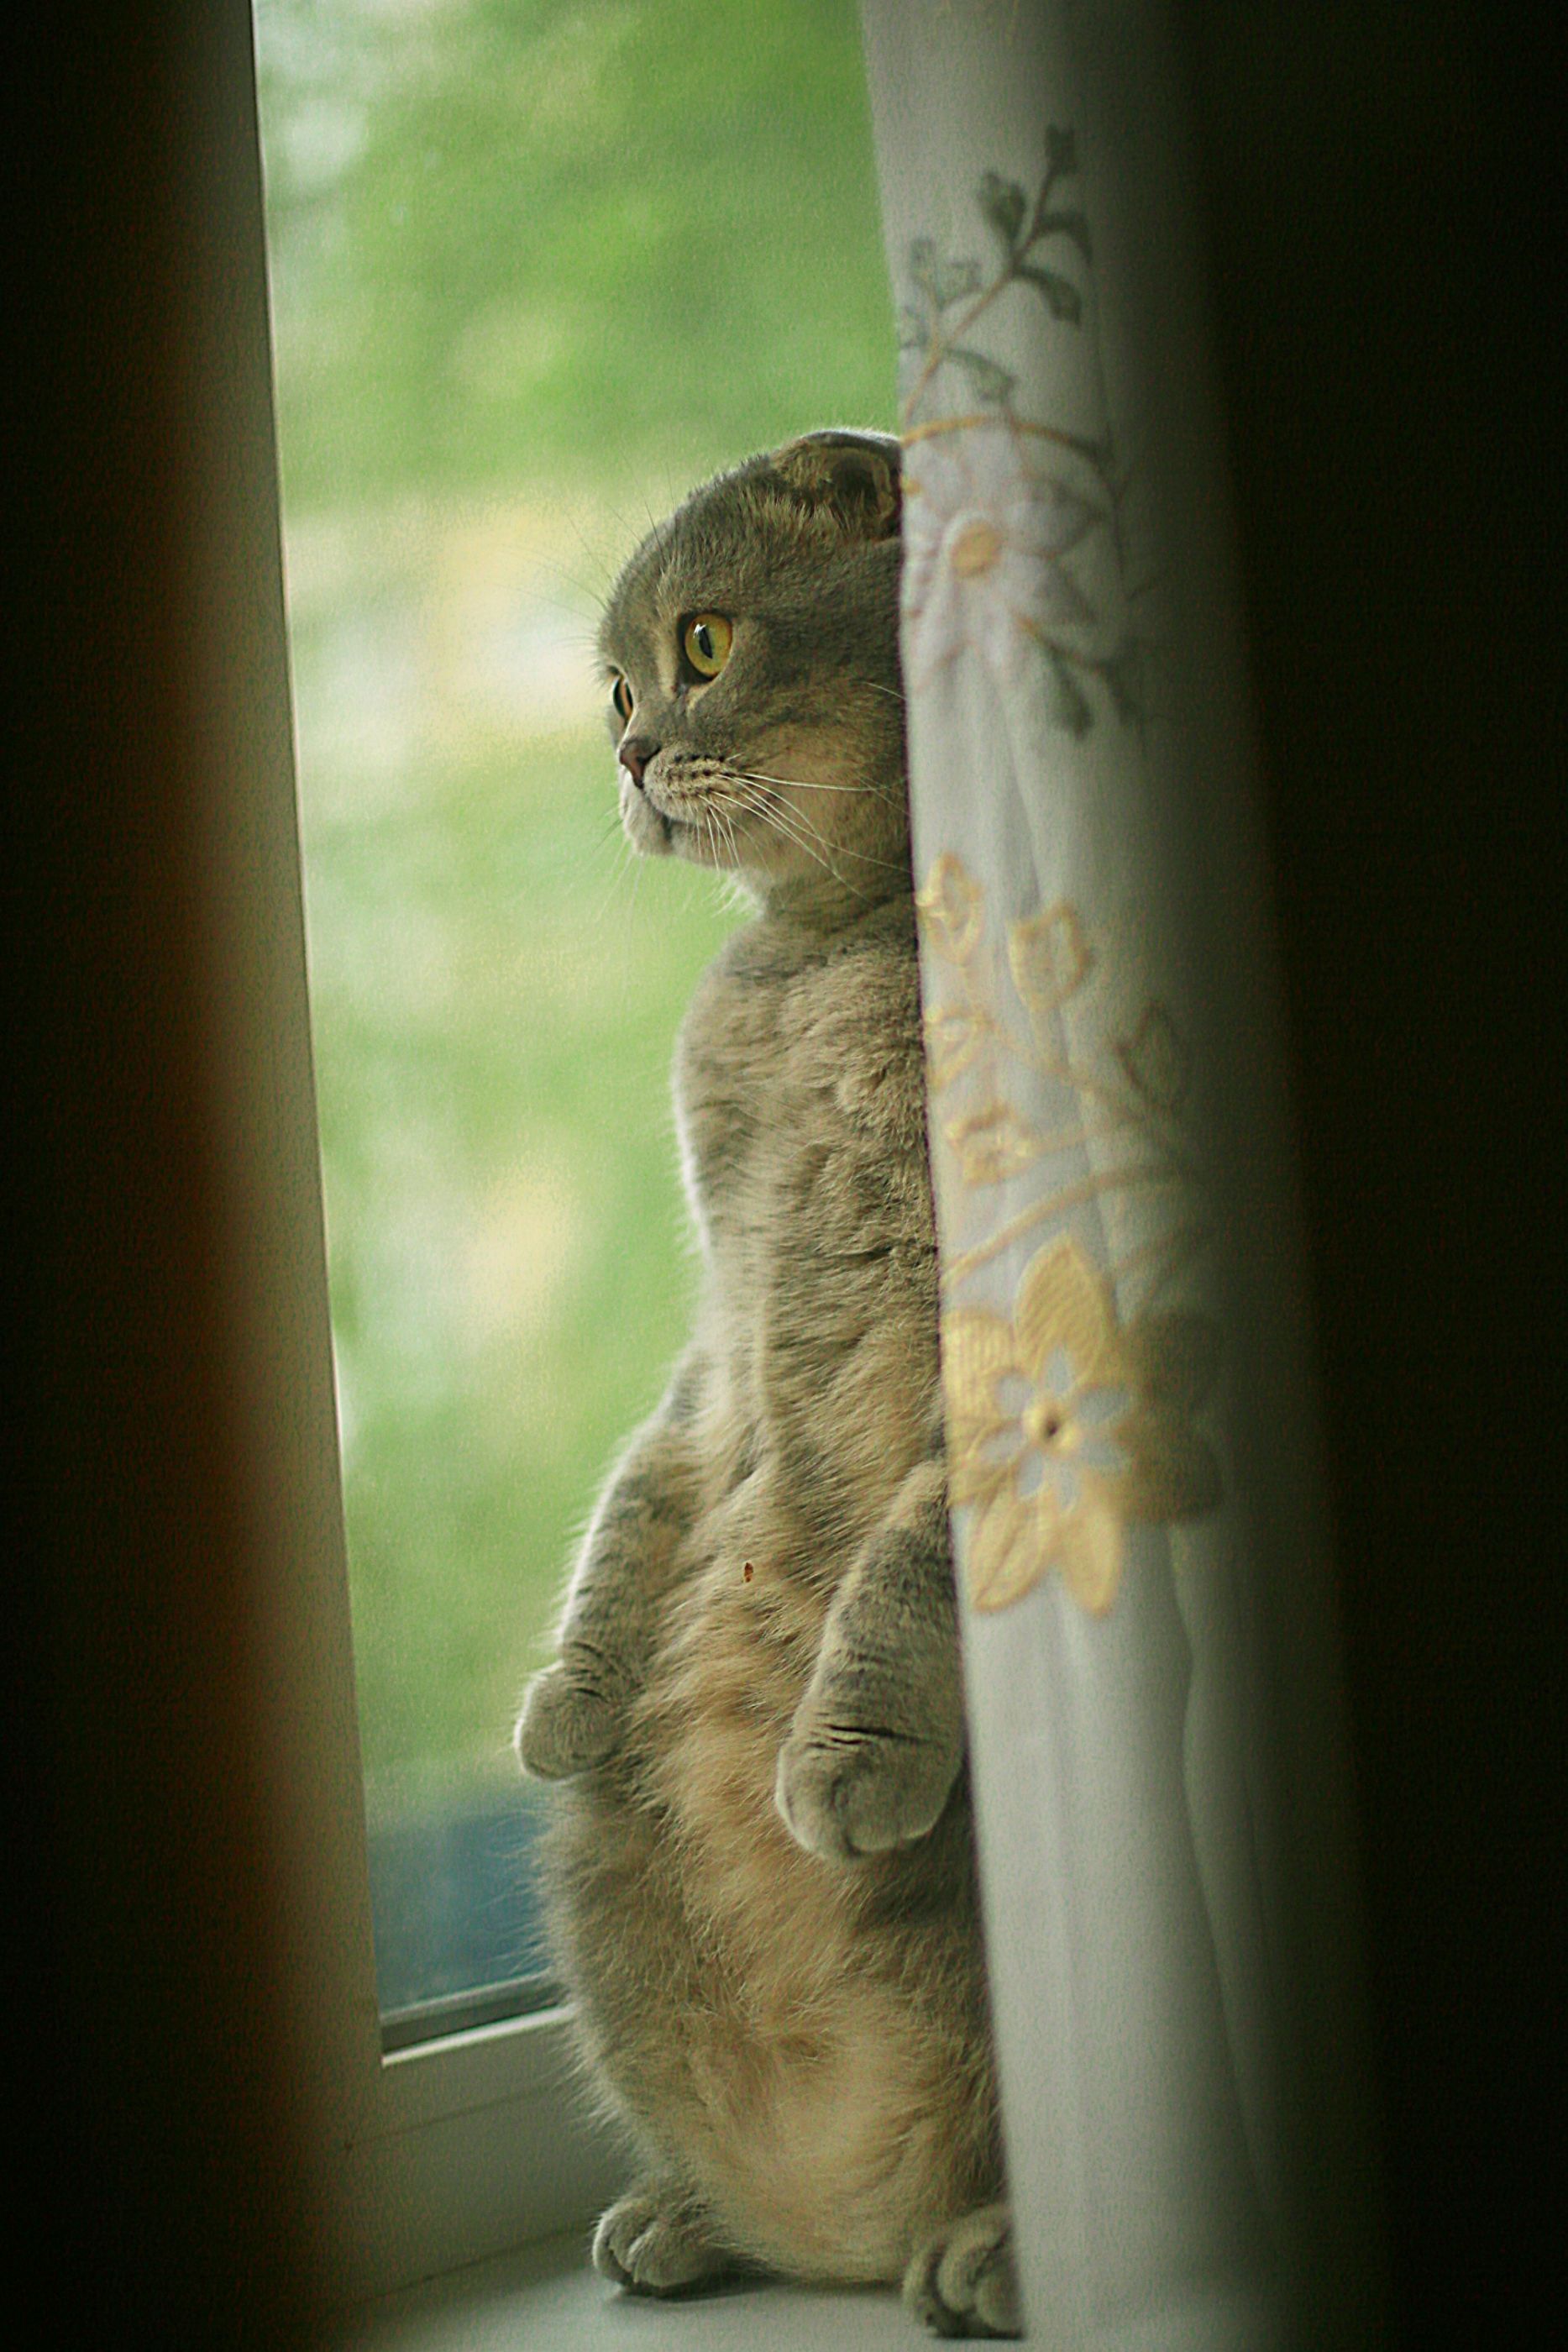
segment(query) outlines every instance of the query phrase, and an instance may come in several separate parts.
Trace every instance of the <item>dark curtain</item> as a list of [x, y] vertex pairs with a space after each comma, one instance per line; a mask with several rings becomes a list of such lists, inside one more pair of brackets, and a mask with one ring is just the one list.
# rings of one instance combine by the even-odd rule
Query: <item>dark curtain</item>
[[175, 2352], [313, 2343], [319, 2256], [259, 1754], [258, 1530], [241, 1438], [239, 1339], [226, 1272], [210, 894], [198, 849], [203, 803], [219, 790], [242, 795], [279, 745], [264, 726], [214, 773], [212, 698], [277, 702], [282, 687], [276, 509], [246, 0], [85, 8], [67, 0], [13, 28], [6, 73], [6, 244], [21, 281], [7, 308], [8, 375], [21, 432], [8, 502], [7, 932], [17, 963], [6, 1011], [19, 1076], [10, 1145], [31, 1214], [6, 1221], [30, 1330], [13, 1488], [28, 1508], [9, 1568], [26, 1633], [18, 1681], [26, 1889], [7, 1887], [6, 1927], [28, 1987], [7, 2036], [33, 2095], [31, 2118], [12, 2127], [24, 2259], [37, 2267], [17, 2324], [31, 2340]]
[[1375, 2006], [1382, 2058], [1392, 2248], [1408, 2343], [1530, 2342], [1561, 2278], [1564, 2199], [1562, 2042], [1553, 1987], [1563, 1977], [1562, 1411], [1548, 1213], [1561, 1154], [1556, 823], [1563, 790], [1556, 578], [1561, 567], [1560, 433], [1546, 353], [1557, 305], [1560, 129], [1543, 121], [1549, 78], [1524, 14], [1362, 0], [1189, 0], [1186, 27], [1267, 785], [1343, 1576]]

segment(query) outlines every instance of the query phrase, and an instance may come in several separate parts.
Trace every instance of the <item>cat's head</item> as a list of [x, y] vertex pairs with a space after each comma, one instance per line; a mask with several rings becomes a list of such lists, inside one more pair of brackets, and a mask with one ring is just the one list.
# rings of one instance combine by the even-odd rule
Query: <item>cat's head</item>
[[909, 887], [902, 691], [898, 658], [899, 445], [892, 436], [831, 430], [808, 436], [706, 482], [640, 545], [611, 593], [600, 635], [625, 832], [637, 849], [734, 872], [763, 897], [867, 902]]

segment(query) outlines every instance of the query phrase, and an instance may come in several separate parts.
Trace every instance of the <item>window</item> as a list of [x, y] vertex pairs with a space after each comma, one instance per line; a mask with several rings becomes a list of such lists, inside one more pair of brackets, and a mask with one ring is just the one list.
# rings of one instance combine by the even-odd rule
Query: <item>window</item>
[[[734, 918], [715, 884], [685, 868], [637, 871], [620, 843], [591, 652], [595, 598], [656, 511], [716, 467], [821, 422], [892, 423], [894, 352], [852, 0], [747, 0], [717, 20], [689, 0], [593, 9], [509, 0], [256, 0], [256, 19], [306, 921], [360, 1748], [319, 1803], [344, 1874], [332, 1932], [358, 1948], [339, 1986], [358, 2023], [335, 2096], [350, 2112], [347, 2214], [365, 2285], [439, 2270], [583, 2213], [610, 2188], [613, 2153], [566, 2118], [559, 2019], [542, 1967], [528, 1866], [535, 1817], [507, 1747], [517, 1691], [542, 1654], [571, 1542], [614, 1445], [655, 1399], [687, 1316], [689, 1270], [666, 1105], [672, 1033], [695, 975]], [[374, 2002], [361, 1891], [368, 1874], [373, 1927]]]

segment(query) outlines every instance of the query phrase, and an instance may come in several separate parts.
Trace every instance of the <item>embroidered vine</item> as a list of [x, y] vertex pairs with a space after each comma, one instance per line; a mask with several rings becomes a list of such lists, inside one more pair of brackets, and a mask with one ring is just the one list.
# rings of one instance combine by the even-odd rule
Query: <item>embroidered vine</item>
[[[1218, 1328], [1196, 1303], [1190, 1279], [1211, 1238], [1191, 1117], [1195, 1057], [1164, 994], [1134, 989], [1126, 960], [1068, 896], [997, 927], [981, 884], [952, 849], [943, 851], [920, 892], [933, 1145], [944, 1225], [944, 1376], [953, 1501], [969, 1507], [967, 1574], [977, 1608], [1003, 1608], [1054, 1570], [1084, 1609], [1101, 1614], [1116, 1597], [1131, 1527], [1190, 1519], [1216, 1508], [1222, 1490], [1218, 1455], [1198, 1423], [1218, 1378]], [[1138, 730], [1113, 756], [1141, 759], [1149, 656], [1126, 581], [1127, 489], [1096, 390], [1092, 242], [1072, 131], [1051, 128], [1036, 191], [994, 169], [975, 184], [977, 236], [968, 251], [913, 240], [901, 331], [904, 353], [903, 644], [908, 693], [945, 730], [991, 730], [1023, 793], [1075, 789], [1080, 745], [1112, 730]], [[1015, 1253], [1024, 1258], [1008, 1313], [977, 1298]], [[967, 666], [967, 693], [949, 701], [942, 682]], [[1027, 413], [1044, 387], [1061, 401], [1054, 415]], [[1051, 728], [1070, 739], [1051, 754]], [[977, 668], [992, 692], [974, 695]]]
[[[950, 1208], [976, 1192], [1039, 1175], [1044, 1185], [1009, 1216], [986, 1215], [981, 1237], [946, 1256], [942, 1280], [948, 1298], [1001, 1255], [1039, 1233], [1007, 1316], [985, 1307], [947, 1304], [941, 1332], [953, 1501], [974, 1506], [967, 1572], [977, 1608], [1003, 1608], [1056, 1569], [1080, 1604], [1096, 1615], [1111, 1607], [1120, 1581], [1129, 1526], [1189, 1520], [1217, 1507], [1222, 1487], [1218, 1455], [1196, 1423], [1216, 1383], [1220, 1339], [1212, 1317], [1168, 1296], [1192, 1271], [1211, 1240], [1197, 1148], [1188, 1129], [1192, 1052], [1166, 1004], [1145, 996], [1132, 1020], [1117, 1018], [1107, 959], [1075, 905], [1064, 900], [1006, 926], [1005, 956], [990, 933], [984, 888], [954, 853], [941, 854], [915, 903], [939, 983], [925, 1018], [934, 1132]], [[1139, 1236], [1104, 1272], [1094, 1265], [1074, 1216], [1093, 1202], [1108, 1233], [1135, 1199]], [[1063, 1013], [1071, 1006], [1073, 1034], [1093, 1042], [1070, 1048]], [[1116, 1300], [1136, 1293], [1137, 1311], [1124, 1320]]]
[[[1007, 409], [1016, 388], [1016, 378], [992, 358], [963, 340], [1005, 289], [1013, 285], [1030, 286], [1042, 297], [1052, 317], [1078, 325], [1082, 317], [1082, 297], [1071, 278], [1044, 263], [1041, 251], [1055, 238], [1068, 238], [1087, 263], [1092, 258], [1084, 213], [1053, 204], [1060, 181], [1077, 176], [1076, 142], [1071, 131], [1054, 127], [1047, 132], [1047, 167], [1032, 209], [1021, 186], [992, 170], [982, 175], [976, 198], [985, 221], [1001, 241], [1001, 259], [989, 275], [975, 257], [943, 261], [930, 237], [916, 237], [910, 247], [910, 275], [916, 293], [901, 316], [901, 342], [922, 352], [922, 363], [904, 404], [908, 418], [939, 367], [949, 362], [961, 369], [977, 398]], [[1075, 444], [1098, 462], [1109, 463], [1109, 453], [1087, 442]]]
[[911, 298], [903, 307], [900, 339], [909, 357], [904, 409], [906, 651], [917, 688], [962, 646], [970, 645], [1004, 680], [1015, 679], [1025, 657], [1044, 658], [1054, 722], [1078, 737], [1094, 725], [1096, 685], [1121, 720], [1143, 715], [1145, 648], [1137, 633], [1098, 605], [1068, 560], [1103, 533], [1120, 550], [1120, 504], [1126, 484], [1116, 474], [1111, 445], [1019, 414], [1017, 376], [970, 338], [991, 309], [1008, 295], [1042, 301], [1051, 320], [1075, 332], [1082, 323], [1085, 299], [1073, 273], [1092, 261], [1085, 214], [1061, 198], [1060, 186], [1078, 174], [1075, 140], [1068, 129], [1048, 131], [1046, 169], [1032, 204], [1020, 184], [992, 170], [981, 176], [974, 200], [998, 251], [988, 266], [974, 255], [945, 258], [928, 236], [910, 246]]

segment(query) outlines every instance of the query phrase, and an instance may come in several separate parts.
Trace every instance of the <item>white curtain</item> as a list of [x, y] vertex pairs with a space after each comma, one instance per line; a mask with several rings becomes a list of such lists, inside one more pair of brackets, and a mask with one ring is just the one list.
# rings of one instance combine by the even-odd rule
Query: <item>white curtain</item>
[[1316, 1477], [1272, 982], [1223, 501], [1167, 27], [1152, 0], [865, 0], [863, 14], [889, 257], [901, 316], [905, 467], [904, 634], [935, 1175], [944, 1270], [943, 1357], [974, 1772], [1011, 2188], [1030, 2333], [1056, 2347], [1354, 2345], [1377, 2335], [1377, 2216], [1360, 2011], [1331, 1583]]

